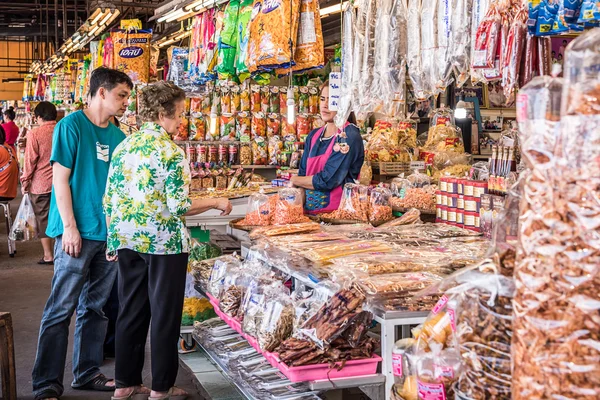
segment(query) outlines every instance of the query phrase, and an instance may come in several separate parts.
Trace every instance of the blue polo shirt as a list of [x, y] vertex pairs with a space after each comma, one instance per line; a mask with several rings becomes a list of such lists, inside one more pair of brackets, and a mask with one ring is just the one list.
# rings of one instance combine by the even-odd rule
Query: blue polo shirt
[[[51, 159], [51, 164], [58, 163], [64, 167], [72, 170], [69, 182], [71, 189], [74, 215], [78, 229], [83, 239], [99, 241], [107, 241], [107, 231], [102, 202], [107, 180], [110, 162], [114, 150], [125, 138], [125, 134], [111, 123], [105, 128], [97, 126], [90, 121], [83, 111], [77, 111], [62, 119], [56, 126], [54, 132]], [[64, 228], [58, 209], [53, 187], [46, 234], [50, 237], [57, 237], [63, 234]]]

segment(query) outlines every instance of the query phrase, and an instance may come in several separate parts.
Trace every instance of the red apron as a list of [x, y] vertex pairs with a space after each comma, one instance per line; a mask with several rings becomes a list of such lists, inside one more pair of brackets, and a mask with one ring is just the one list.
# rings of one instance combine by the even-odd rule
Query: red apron
[[[343, 189], [341, 185], [328, 192], [323, 192], [315, 190], [306, 190], [305, 203], [305, 211], [309, 214], [315, 214], [331, 212], [338, 209], [342, 196]], [[324, 154], [317, 156], [311, 157], [310, 154], [307, 160], [306, 172], [306, 176], [312, 176], [323, 171], [328, 160], [332, 153], [336, 139], [340, 131], [339, 131], [332, 137], [328, 147]], [[310, 151], [312, 152], [317, 142], [324, 133], [326, 126], [324, 126], [313, 136]], [[348, 124], [346, 124], [345, 129]]]

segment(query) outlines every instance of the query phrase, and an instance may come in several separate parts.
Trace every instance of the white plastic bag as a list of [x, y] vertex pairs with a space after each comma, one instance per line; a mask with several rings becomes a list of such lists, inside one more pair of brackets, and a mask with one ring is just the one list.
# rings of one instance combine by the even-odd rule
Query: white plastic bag
[[23, 198], [10, 232], [9, 238], [14, 241], [28, 241], [37, 239], [38, 235], [38, 230], [37, 223], [33, 208], [28, 194], [24, 194]]

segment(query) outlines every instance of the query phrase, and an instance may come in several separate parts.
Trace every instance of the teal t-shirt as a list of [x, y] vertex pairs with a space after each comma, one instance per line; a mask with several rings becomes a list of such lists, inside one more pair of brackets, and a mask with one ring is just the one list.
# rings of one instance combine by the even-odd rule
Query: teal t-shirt
[[[70, 182], [74, 215], [78, 229], [83, 239], [99, 241], [107, 241], [107, 230], [102, 201], [106, 186], [110, 162], [114, 150], [125, 138], [125, 134], [110, 122], [107, 128], [98, 127], [90, 121], [83, 111], [78, 111], [64, 118], [56, 125], [53, 136], [52, 152], [50, 162], [57, 163], [71, 170]], [[46, 234], [53, 238], [62, 235], [64, 230], [63, 225], [56, 202], [54, 189], [52, 193]]]

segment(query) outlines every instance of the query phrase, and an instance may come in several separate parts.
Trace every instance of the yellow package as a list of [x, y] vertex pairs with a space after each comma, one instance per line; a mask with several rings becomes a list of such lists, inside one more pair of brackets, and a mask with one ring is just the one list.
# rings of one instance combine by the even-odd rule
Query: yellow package
[[117, 31], [110, 34], [114, 43], [114, 59], [115, 69], [125, 72], [131, 78], [134, 83], [149, 83], [150, 55], [150, 43], [152, 34], [151, 31], [141, 31], [135, 32]]
[[120, 25], [120, 29], [125, 30], [141, 30], [142, 28], [142, 24], [141, 20], [137, 19], [130, 19], [126, 20], [121, 20]]
[[[259, 70], [269, 70], [277, 68], [288, 68], [293, 58], [293, 49], [295, 48], [299, 21], [300, 0], [255, 0], [249, 27], [250, 33], [246, 63], [250, 72], [255, 72]], [[290, 50], [290, 34], [292, 39], [292, 47]]]

